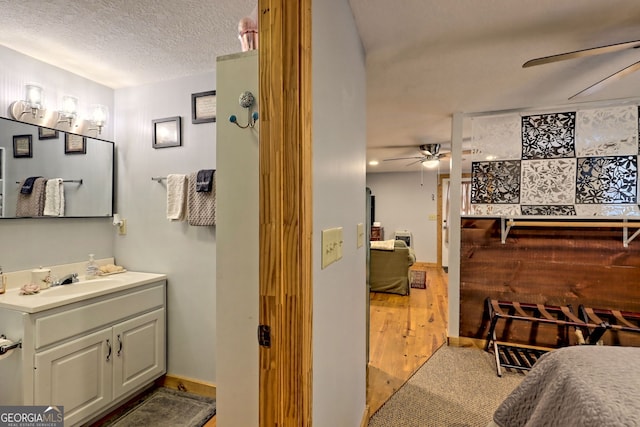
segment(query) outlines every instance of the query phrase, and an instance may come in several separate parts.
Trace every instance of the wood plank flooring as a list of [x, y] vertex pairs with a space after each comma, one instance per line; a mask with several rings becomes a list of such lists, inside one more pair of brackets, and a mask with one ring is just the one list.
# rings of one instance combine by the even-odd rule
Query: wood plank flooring
[[409, 296], [381, 293], [371, 293], [370, 312], [370, 358], [367, 373], [367, 402], [370, 416], [381, 407], [438, 348], [446, 342], [448, 310], [447, 294], [448, 286], [447, 275], [439, 268], [418, 263], [411, 268], [427, 271], [427, 289], [412, 288]]
[[[427, 271], [427, 289], [412, 288], [409, 296], [380, 293], [371, 293], [370, 310], [370, 359], [367, 371], [367, 403], [371, 415], [381, 407], [440, 346], [446, 342], [448, 310], [447, 294], [448, 284], [447, 275], [439, 268], [418, 263], [411, 269]], [[216, 417], [214, 417], [203, 427], [216, 427]]]

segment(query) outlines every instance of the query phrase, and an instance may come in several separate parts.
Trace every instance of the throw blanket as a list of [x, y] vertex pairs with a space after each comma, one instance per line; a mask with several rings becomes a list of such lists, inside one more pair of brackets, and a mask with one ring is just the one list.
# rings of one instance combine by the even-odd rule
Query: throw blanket
[[545, 354], [540, 358], [519, 386], [507, 397], [494, 414], [494, 422], [500, 427], [523, 426], [611, 426], [636, 425], [640, 411], [640, 373], [637, 368], [640, 363], [640, 348], [627, 347], [583, 345], [561, 348]]
[[45, 193], [45, 201], [43, 214], [46, 216], [64, 216], [64, 206], [65, 202], [64, 197], [64, 190], [63, 179], [59, 178], [46, 180]]
[[382, 241], [371, 241], [370, 244], [371, 244], [370, 248], [373, 249], [384, 250], [393, 251], [395, 247], [395, 240], [386, 240]]
[[34, 182], [32, 192], [28, 194], [19, 193], [17, 198], [16, 217], [34, 217], [43, 215], [45, 196], [45, 186], [46, 180], [43, 178], [37, 178]]
[[187, 213], [189, 225], [196, 226], [216, 226], [216, 198], [215, 173], [212, 179], [212, 190], [209, 192], [198, 192], [196, 184], [196, 173], [191, 173], [188, 178], [189, 183], [188, 188]]
[[169, 174], [167, 177], [167, 219], [174, 221], [184, 221], [186, 214], [186, 200], [187, 178], [185, 174]]

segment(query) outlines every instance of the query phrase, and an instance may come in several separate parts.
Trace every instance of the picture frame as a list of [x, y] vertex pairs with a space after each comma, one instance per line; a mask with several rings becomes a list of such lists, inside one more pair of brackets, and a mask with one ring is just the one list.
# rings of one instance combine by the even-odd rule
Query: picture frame
[[178, 116], [159, 119], [152, 120], [153, 135], [152, 144], [153, 148], [162, 148], [180, 146], [182, 145], [181, 134], [181, 117]]
[[24, 135], [13, 135], [13, 158], [32, 158], [33, 155], [32, 150], [32, 134], [28, 134]]
[[65, 154], [86, 154], [86, 137], [77, 134], [65, 133]]
[[40, 140], [53, 139], [57, 139], [59, 136], [59, 131], [54, 129], [39, 127], [38, 130], [38, 139]]
[[211, 122], [216, 122], [216, 90], [209, 91], [191, 94], [192, 102], [192, 123], [197, 124]]

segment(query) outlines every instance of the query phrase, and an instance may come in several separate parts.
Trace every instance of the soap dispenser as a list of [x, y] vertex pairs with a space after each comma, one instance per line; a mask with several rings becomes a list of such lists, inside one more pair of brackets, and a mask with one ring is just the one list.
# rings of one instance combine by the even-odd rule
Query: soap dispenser
[[94, 279], [98, 276], [99, 272], [99, 269], [97, 264], [94, 258], [94, 254], [89, 254], [89, 260], [86, 267], [85, 278], [85, 279], [89, 280]]

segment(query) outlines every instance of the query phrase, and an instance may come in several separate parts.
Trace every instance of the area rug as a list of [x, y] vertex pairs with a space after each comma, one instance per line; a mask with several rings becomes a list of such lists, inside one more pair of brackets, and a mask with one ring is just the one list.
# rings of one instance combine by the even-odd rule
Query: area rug
[[143, 426], [166, 427], [175, 427], [179, 426], [190, 427], [201, 427], [216, 414], [216, 400], [166, 388], [160, 387], [143, 396], [122, 414], [109, 420], [101, 425], [112, 427], [139, 427]]
[[521, 381], [525, 375], [519, 372], [504, 372], [502, 377], [496, 376], [495, 361], [492, 355], [479, 349], [471, 348], [451, 347], [444, 345], [370, 418], [369, 427], [486, 427], [493, 417], [493, 413], [504, 399]]
[[426, 289], [426, 271], [420, 270], [410, 270], [410, 288]]

